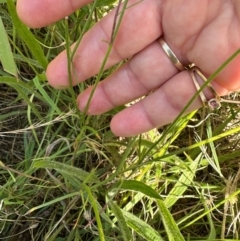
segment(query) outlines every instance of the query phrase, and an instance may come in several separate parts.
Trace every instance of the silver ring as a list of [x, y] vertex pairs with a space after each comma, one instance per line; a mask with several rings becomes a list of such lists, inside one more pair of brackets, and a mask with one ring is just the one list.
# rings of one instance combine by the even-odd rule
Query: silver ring
[[159, 39], [159, 43], [160, 43], [164, 51], [173, 64], [175, 65], [177, 69], [181, 71], [185, 70], [185, 68], [173, 52], [168, 45], [161, 36]]
[[[220, 98], [220, 97], [215, 90], [211, 84], [209, 83], [207, 86], [211, 91], [214, 97], [213, 99], [207, 100], [207, 99], [202, 91], [199, 94], [201, 100], [204, 106], [206, 106], [207, 103], [208, 105], [208, 107], [212, 110], [218, 109], [221, 107], [221, 103], [219, 103], [224, 101], [224, 99]], [[200, 70], [197, 66], [193, 66], [189, 68], [189, 71], [195, 86], [198, 92], [200, 88], [200, 86], [197, 80], [196, 75], [198, 75], [205, 83], [207, 80], [207, 79]]]

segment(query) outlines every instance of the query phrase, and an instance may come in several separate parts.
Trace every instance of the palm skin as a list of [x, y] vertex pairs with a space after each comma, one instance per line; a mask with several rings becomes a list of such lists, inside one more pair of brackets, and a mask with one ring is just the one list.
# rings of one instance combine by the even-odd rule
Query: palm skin
[[[135, 4], [126, 10], [120, 29], [114, 43], [113, 49], [107, 61], [106, 68], [110, 67], [126, 58], [132, 57], [128, 62], [99, 84], [89, 105], [88, 114], [94, 115], [103, 113], [117, 106], [125, 104], [142, 96], [152, 93], [142, 100], [130, 107], [125, 109], [114, 116], [111, 122], [111, 129], [116, 135], [127, 136], [138, 134], [173, 121], [194, 94], [196, 90], [188, 71], [179, 72], [167, 57], [157, 39], [164, 35], [165, 40], [183, 64], [195, 63], [208, 78], [224, 61], [240, 48], [240, 0], [142, 0], [129, 0], [128, 6]], [[96, 74], [99, 70], [108, 47], [106, 40], [110, 40], [114, 15], [114, 10], [92, 28], [84, 37], [74, 58], [73, 62], [77, 77], [73, 82], [78, 83]], [[17, 5], [18, 13], [23, 22], [32, 27], [40, 27], [54, 22], [68, 15], [75, 10], [90, 2], [89, 0], [58, 0], [58, 6], [53, 0], [18, 0]], [[230, 92], [240, 90], [240, 58], [239, 56], [223, 70], [212, 83], [219, 95], [224, 95]], [[50, 84], [57, 89], [68, 85], [68, 79], [66, 53], [64, 51], [50, 63], [47, 70], [47, 76]], [[80, 110], [84, 110], [92, 89], [91, 87], [79, 95], [78, 102]], [[202, 105], [200, 99], [196, 99], [190, 106], [188, 111], [198, 108]], [[207, 90], [206, 95], [211, 98], [211, 93]]]

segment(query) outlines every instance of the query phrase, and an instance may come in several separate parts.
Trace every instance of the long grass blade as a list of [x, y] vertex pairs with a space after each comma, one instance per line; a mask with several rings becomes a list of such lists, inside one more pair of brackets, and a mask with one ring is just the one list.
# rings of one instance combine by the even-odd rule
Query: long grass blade
[[180, 231], [172, 216], [164, 202], [161, 200], [156, 200], [158, 205], [160, 214], [162, 218], [163, 223], [167, 234], [168, 238], [169, 241], [185, 241], [185, 240]]
[[89, 201], [91, 204], [93, 208], [95, 216], [96, 222], [97, 222], [98, 230], [100, 241], [105, 241], [105, 238], [103, 230], [102, 223], [100, 217], [99, 211], [95, 201], [95, 199], [89, 187], [85, 185], [84, 184], [85, 190], [86, 190], [88, 195]]
[[37, 41], [37, 40], [34, 36], [29, 30], [21, 21], [17, 15], [15, 6], [12, 0], [7, 0], [7, 2], [8, 10], [12, 18], [12, 20], [17, 32], [18, 32], [19, 36], [24, 42], [31, 52], [32, 54], [35, 58], [41, 65], [43, 69], [46, 69], [48, 62], [44, 55], [44, 53], [40, 45]]
[[121, 210], [118, 205], [111, 201], [110, 200], [110, 205], [113, 212], [117, 219], [119, 228], [120, 228], [122, 236], [123, 236], [123, 240], [126, 241], [130, 241], [132, 239], [131, 234], [128, 227]]
[[73, 176], [81, 180], [86, 183], [98, 183], [99, 181], [99, 180], [95, 175], [94, 173], [89, 173], [79, 168], [75, 167], [65, 164], [53, 161], [41, 160], [37, 161], [36, 160], [33, 166], [36, 168], [47, 168], [56, 170], [61, 173], [63, 174], [65, 173], [70, 176]]
[[11, 49], [8, 39], [8, 36], [4, 27], [2, 20], [2, 18], [0, 18], [0, 37], [1, 35], [0, 42], [0, 60], [2, 64], [4, 70], [9, 73], [17, 77], [17, 69]]
[[126, 211], [122, 210], [123, 215], [129, 227], [130, 227], [141, 236], [148, 241], [164, 241], [164, 240], [159, 233], [148, 224], [140, 219], [134, 215]]
[[59, 202], [68, 198], [73, 197], [79, 195], [79, 192], [75, 192], [73, 193], [67, 194], [63, 196], [56, 198], [55, 199], [50, 201], [37, 206], [33, 208], [32, 208], [25, 213], [25, 215], [27, 215], [33, 212], [34, 211], [38, 210], [38, 209], [46, 207], [53, 204], [57, 202]]
[[129, 190], [133, 191], [140, 192], [148, 196], [149, 197], [157, 199], [161, 199], [161, 196], [153, 189], [149, 186], [142, 182], [133, 180], [125, 180], [121, 182], [115, 184], [114, 187], [124, 190]]
[[191, 163], [189, 167], [189, 170], [184, 170], [178, 181], [171, 190], [168, 195], [164, 201], [164, 205], [165, 204], [167, 208], [169, 208], [175, 204], [184, 193], [191, 184], [196, 173], [198, 165], [202, 157], [202, 155], [199, 155], [194, 162]]

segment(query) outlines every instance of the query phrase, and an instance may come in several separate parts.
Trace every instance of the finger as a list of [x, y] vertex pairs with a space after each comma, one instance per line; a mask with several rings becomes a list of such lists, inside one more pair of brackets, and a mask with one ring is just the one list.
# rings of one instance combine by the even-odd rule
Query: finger
[[[147, 0], [143, 1], [135, 0], [130, 0], [128, 3], [128, 7], [125, 13], [111, 52], [106, 63], [105, 68], [108, 68], [122, 60], [131, 56], [143, 49], [155, 40], [161, 35], [160, 10], [160, 0]], [[73, 59], [73, 66], [74, 72], [73, 83], [76, 84], [98, 73], [108, 48], [111, 37], [113, 22], [115, 12], [114, 10], [100, 21], [88, 32], [84, 36]], [[54, 60], [50, 64], [47, 70], [47, 76], [50, 84], [55, 87], [67, 86], [69, 85], [66, 52], [64, 51]]]
[[36, 28], [45, 26], [52, 23], [57, 21], [69, 15], [76, 10], [85, 5], [93, 1], [89, 0], [59, 0], [55, 1], [49, 0], [18, 0], [17, 3], [17, 11], [19, 16], [22, 21], [30, 27]]
[[[111, 124], [111, 129], [115, 135], [120, 136], [131, 136], [139, 134], [145, 132], [154, 128], [162, 126], [171, 122], [175, 119], [193, 96], [196, 92], [196, 88], [188, 71], [183, 71], [176, 75], [171, 79], [164, 84], [158, 89], [144, 99], [138, 102], [132, 106], [123, 110], [113, 117]], [[203, 105], [199, 97], [197, 97], [186, 111], [189, 112], [198, 108]], [[206, 94], [207, 100], [213, 97], [209, 89]]]
[[94, 87], [90, 87], [79, 95], [77, 102], [80, 110], [84, 112], [87, 104], [88, 104], [88, 109], [87, 113], [93, 115], [100, 114], [114, 108], [114, 107], [122, 105], [148, 94], [160, 86], [179, 71], [177, 69], [172, 63], [167, 56], [160, 45], [159, 41], [156, 41], [131, 58], [128, 62], [106, 79], [98, 84], [98, 85], [89, 104], [89, 97]]

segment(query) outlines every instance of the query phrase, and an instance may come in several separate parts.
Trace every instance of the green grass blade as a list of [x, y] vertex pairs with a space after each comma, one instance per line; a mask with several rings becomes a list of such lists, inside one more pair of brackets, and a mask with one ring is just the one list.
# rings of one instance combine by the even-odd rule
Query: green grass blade
[[0, 77], [0, 84], [4, 84], [8, 85], [12, 87], [17, 91], [19, 96], [18, 98], [23, 99], [28, 105], [32, 110], [35, 115], [40, 119], [42, 119], [42, 118], [39, 112], [29, 98], [28, 94], [26, 94], [26, 92], [31, 93], [31, 94], [35, 92], [30, 86], [23, 82], [13, 77]]
[[[224, 178], [223, 173], [222, 175], [221, 168], [219, 162], [217, 153], [216, 148], [214, 144], [214, 142], [210, 142], [209, 145], [211, 150], [212, 158], [207, 158], [210, 164], [221, 177]], [[208, 138], [214, 137], [213, 136], [210, 120], [208, 120], [207, 123], [207, 134]], [[206, 157], [208, 157], [207, 154]]]
[[230, 195], [229, 196], [218, 203], [211, 208], [207, 208], [209, 209], [207, 210], [202, 214], [197, 217], [193, 220], [192, 220], [184, 226], [180, 228], [183, 229], [190, 226], [191, 225], [195, 223], [202, 218], [207, 215], [207, 214], [212, 212], [228, 201], [232, 199], [237, 197], [240, 193], [240, 189]]
[[[116, 177], [123, 171], [124, 167], [125, 164], [128, 157], [131, 152], [133, 147], [135, 146], [137, 137], [135, 137], [131, 139], [128, 144], [126, 149], [122, 155], [121, 154], [121, 159], [117, 166], [116, 171], [101, 183], [103, 186], [103, 184], [111, 182]], [[94, 186], [96, 188], [101, 185], [98, 184]]]
[[68, 198], [73, 197], [79, 195], [79, 192], [75, 192], [73, 193], [67, 194], [63, 196], [56, 198], [55, 199], [48, 202], [42, 204], [30, 209], [30, 210], [27, 211], [25, 215], [27, 215], [33, 212], [34, 211], [38, 210], [38, 209], [46, 207], [58, 202], [59, 202]]
[[36, 168], [46, 168], [53, 169], [63, 174], [65, 173], [70, 176], [73, 176], [77, 178], [86, 183], [98, 183], [99, 181], [99, 179], [93, 174], [95, 173], [89, 173], [79, 168], [65, 164], [53, 161], [41, 160], [37, 161], [35, 161], [34, 166]]
[[17, 76], [17, 70], [13, 55], [8, 39], [8, 36], [4, 27], [2, 20], [2, 18], [0, 18], [0, 37], [1, 35], [0, 42], [0, 60], [2, 64], [4, 70], [9, 73], [15, 76]]
[[53, 110], [60, 115], [62, 114], [62, 112], [58, 107], [53, 101], [48, 94], [44, 89], [42, 83], [41, 85], [38, 77], [37, 75], [33, 80], [34, 83], [36, 87], [41, 94], [44, 98], [46, 102], [50, 105]]
[[[217, 235], [216, 234], [216, 230], [213, 219], [212, 215], [209, 213], [208, 212], [207, 217], [209, 223], [210, 231], [209, 229], [209, 234], [207, 240], [208, 241], [214, 240], [215, 239]], [[203, 198], [203, 204], [205, 208], [206, 212], [208, 210], [208, 206], [206, 202], [206, 198], [205, 201]]]
[[133, 191], [140, 192], [148, 196], [149, 197], [157, 199], [161, 199], [161, 196], [153, 189], [144, 183], [139, 181], [131, 180], [124, 180], [126, 181], [116, 183], [114, 186], [116, 188], [124, 190], [129, 190]]
[[190, 185], [192, 183], [193, 179], [195, 176], [199, 162], [200, 162], [202, 155], [199, 155], [194, 162], [191, 163], [189, 167], [189, 170], [184, 170], [178, 181], [172, 189], [164, 201], [164, 205], [165, 204], [167, 208], [169, 208], [174, 205], [187, 189]]
[[208, 144], [209, 143], [223, 138], [232, 134], [236, 134], [236, 133], [240, 132], [240, 127], [235, 127], [237, 128], [233, 128], [218, 135], [196, 143], [180, 149], [176, 151], [174, 151], [161, 157], [161, 159], [165, 159], [170, 157], [176, 155], [183, 153], [186, 151], [192, 150], [192, 149], [200, 147], [202, 145]]
[[25, 43], [27, 47], [28, 47], [32, 54], [35, 58], [41, 65], [44, 68], [42, 69], [46, 69], [48, 62], [44, 55], [44, 53], [40, 45], [34, 36], [29, 30], [21, 21], [17, 15], [15, 6], [12, 0], [7, 0], [7, 2], [8, 10], [11, 16], [12, 20], [17, 32], [18, 32], [19, 36]]
[[111, 201], [110, 204], [111, 208], [117, 219], [119, 228], [120, 228], [122, 236], [123, 236], [123, 240], [126, 241], [130, 241], [131, 239], [131, 232], [130, 232], [123, 215], [121, 210], [118, 205]]
[[100, 241], [105, 241], [105, 238], [102, 225], [98, 208], [96, 204], [97, 204], [95, 199], [89, 187], [85, 185], [84, 186], [85, 190], [86, 190], [88, 195], [89, 201], [90, 202], [92, 206], [94, 211], [95, 217], [97, 224], [98, 230]]
[[167, 234], [168, 238], [169, 241], [185, 241], [185, 240], [180, 231], [171, 214], [165, 204], [162, 200], [156, 200], [156, 201], [158, 205], [160, 214], [162, 218], [163, 223]]
[[130, 227], [141, 236], [147, 240], [148, 241], [164, 241], [163, 239], [157, 231], [155, 230], [148, 224], [134, 215], [126, 211], [122, 210], [123, 215], [129, 227]]
[[96, 4], [97, 7], [106, 6], [108, 6], [113, 4], [117, 1], [115, 0], [98, 0]]
[[[211, 239], [211, 241], [239, 241], [239, 239]], [[194, 239], [194, 241], [203, 241], [203, 239], [199, 240], [200, 239], [196, 240], [198, 239]]]

